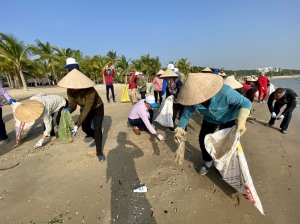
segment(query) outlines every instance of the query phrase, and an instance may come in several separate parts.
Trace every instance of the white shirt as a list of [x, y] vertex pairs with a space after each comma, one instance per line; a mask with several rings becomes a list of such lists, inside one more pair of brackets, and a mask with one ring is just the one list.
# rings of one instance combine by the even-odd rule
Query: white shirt
[[30, 98], [30, 99], [39, 101], [44, 105], [43, 120], [44, 123], [46, 128], [43, 134], [45, 136], [49, 136], [52, 129], [52, 117], [51, 115], [59, 111], [60, 108], [65, 106], [66, 105], [66, 101], [65, 98], [57, 95], [51, 95], [39, 94], [37, 95]]

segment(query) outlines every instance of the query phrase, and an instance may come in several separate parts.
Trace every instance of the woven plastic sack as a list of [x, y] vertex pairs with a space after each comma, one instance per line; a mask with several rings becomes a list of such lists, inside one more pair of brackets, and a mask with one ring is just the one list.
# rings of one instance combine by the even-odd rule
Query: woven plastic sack
[[130, 98], [129, 97], [127, 85], [122, 85], [122, 90], [121, 101], [122, 103], [126, 102], [130, 102]]
[[173, 118], [173, 100], [174, 96], [171, 95], [166, 99], [163, 107], [159, 114], [155, 120], [157, 122], [161, 125], [167, 127], [174, 127]]
[[212, 134], [206, 135], [204, 140], [206, 149], [213, 159], [215, 167], [217, 168], [225, 181], [234, 188], [242, 194], [246, 199], [251, 201], [262, 214], [264, 214], [261, 202], [256, 191], [252, 180], [244, 153], [241, 144], [239, 140], [240, 138], [239, 134], [235, 135], [235, 131], [236, 127], [235, 127], [220, 130]]
[[16, 142], [17, 144], [27, 136], [33, 126], [35, 122], [22, 122], [18, 120], [15, 116], [15, 111], [16, 107], [20, 105], [22, 103], [17, 102], [12, 104], [11, 105], [13, 109], [13, 112], [15, 124]]
[[74, 129], [75, 124], [72, 117], [68, 111], [64, 110], [62, 110], [59, 124], [58, 129], [58, 133], [59, 137], [63, 143], [70, 143], [72, 142], [74, 137], [73, 136], [70, 131], [73, 127]]

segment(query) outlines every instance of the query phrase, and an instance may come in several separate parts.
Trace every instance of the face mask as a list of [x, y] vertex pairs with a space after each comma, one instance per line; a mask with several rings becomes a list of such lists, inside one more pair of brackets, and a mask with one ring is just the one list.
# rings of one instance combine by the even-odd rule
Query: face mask
[[106, 72], [109, 76], [111, 73], [111, 71], [110, 70], [106, 70]]

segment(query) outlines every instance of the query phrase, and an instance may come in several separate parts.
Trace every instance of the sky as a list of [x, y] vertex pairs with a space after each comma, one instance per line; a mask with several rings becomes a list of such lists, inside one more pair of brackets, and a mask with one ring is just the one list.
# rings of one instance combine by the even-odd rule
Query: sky
[[116, 51], [117, 55], [133, 59], [138, 59], [143, 55], [150, 54], [150, 57], [159, 57], [164, 68], [171, 60], [175, 62], [181, 58], [185, 58], [194, 66], [222, 68], [228, 70], [251, 69], [269, 67], [278, 67], [290, 69], [300, 69], [300, 0], [205, 0], [153, 0], [149, 1], [127, 0], [71, 0], [53, 0], [49, 1], [37, 0], [1, 0], [0, 15], [0, 33], [12, 34], [19, 40], [27, 44], [34, 44], [36, 39], [61, 48], [69, 48], [81, 51], [85, 56], [104, 55], [111, 50]]

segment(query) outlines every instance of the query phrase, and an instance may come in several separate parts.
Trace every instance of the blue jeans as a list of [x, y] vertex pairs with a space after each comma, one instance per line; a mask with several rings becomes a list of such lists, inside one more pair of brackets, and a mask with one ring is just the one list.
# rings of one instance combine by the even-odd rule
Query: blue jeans
[[[129, 119], [128, 117], [128, 120], [129, 124], [133, 126], [137, 126], [138, 127], [140, 131], [148, 130], [146, 126], [141, 118], [137, 119]], [[151, 124], [152, 124], [152, 123], [154, 112], [153, 110], [148, 110], [148, 111], [150, 115], [150, 116], [149, 120]]]

